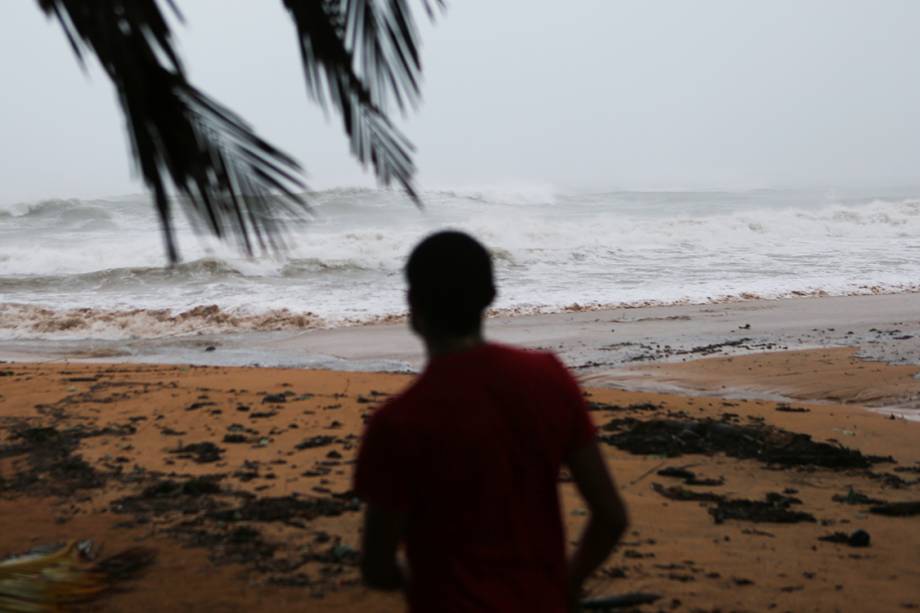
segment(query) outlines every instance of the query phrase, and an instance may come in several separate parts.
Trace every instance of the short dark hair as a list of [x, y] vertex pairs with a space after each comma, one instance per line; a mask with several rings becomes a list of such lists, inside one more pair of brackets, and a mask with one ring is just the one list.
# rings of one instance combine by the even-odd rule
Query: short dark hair
[[421, 310], [430, 326], [439, 334], [462, 335], [476, 331], [481, 324], [482, 313], [495, 297], [492, 259], [485, 247], [469, 235], [456, 231], [442, 231], [429, 236], [416, 246], [409, 258], [405, 271], [409, 286], [410, 300], [414, 308]]

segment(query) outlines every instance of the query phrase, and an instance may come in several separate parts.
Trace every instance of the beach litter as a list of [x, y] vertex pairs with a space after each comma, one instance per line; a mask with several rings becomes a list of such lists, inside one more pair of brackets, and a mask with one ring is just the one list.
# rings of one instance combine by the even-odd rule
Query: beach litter
[[64, 546], [43, 547], [0, 561], [0, 610], [27, 613], [37, 613], [58, 611], [65, 606], [88, 602], [102, 595], [118, 583], [135, 577], [154, 562], [155, 550], [139, 547], [129, 549], [94, 563], [95, 553], [91, 541], [72, 541]]

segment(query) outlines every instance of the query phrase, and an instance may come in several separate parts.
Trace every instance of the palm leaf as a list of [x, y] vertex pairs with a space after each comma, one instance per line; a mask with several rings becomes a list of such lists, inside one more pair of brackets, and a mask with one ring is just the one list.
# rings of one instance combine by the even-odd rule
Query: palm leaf
[[[327, 97], [342, 119], [344, 128], [350, 139], [352, 152], [363, 165], [370, 164], [379, 180], [386, 186], [394, 179], [419, 203], [412, 182], [415, 168], [412, 158], [413, 146], [393, 125], [385, 112], [391, 99], [402, 110], [418, 101], [421, 67], [415, 23], [407, 0], [284, 0], [297, 28], [308, 91], [316, 101], [325, 105]], [[425, 1], [425, 7], [431, 15], [431, 5]]]
[[260, 138], [246, 122], [189, 83], [173, 45], [170, 28], [156, 0], [110, 0], [95, 2], [80, 0], [36, 0], [45, 13], [58, 19], [80, 61], [88, 49], [95, 55], [114, 84], [124, 113], [134, 156], [144, 182], [153, 193], [171, 263], [179, 258], [173, 224], [172, 205], [167, 188], [168, 179], [181, 195], [179, 201], [189, 212], [194, 223], [220, 238], [235, 237], [241, 249], [251, 255], [257, 246], [264, 251], [282, 247], [280, 214], [298, 220], [308, 210], [302, 196], [301, 170], [296, 161]]
[[[252, 255], [256, 245], [263, 251], [276, 251], [284, 245], [280, 238], [285, 223], [299, 219], [309, 210], [301, 195], [301, 170], [296, 161], [257, 136], [248, 123], [193, 86], [187, 79], [172, 41], [171, 30], [156, 0], [36, 0], [43, 11], [60, 22], [71, 45], [81, 62], [87, 50], [96, 56], [116, 88], [125, 117], [134, 157], [144, 182], [153, 193], [171, 263], [179, 259], [167, 182], [177, 189], [195, 227], [205, 229], [220, 238], [235, 237], [243, 251]], [[399, 183], [416, 203], [420, 204], [412, 183], [415, 170], [412, 144], [393, 124], [386, 112], [391, 101], [402, 111], [418, 102], [421, 67], [415, 22], [407, 0], [283, 0], [297, 28], [306, 81], [311, 97], [324, 106], [328, 98], [340, 115], [354, 155], [364, 166], [371, 165], [381, 184]], [[443, 6], [442, 0], [421, 0], [430, 17], [433, 5]], [[172, 0], [165, 0], [181, 18]]]
[[0, 561], [0, 611], [27, 613], [36, 613], [60, 610], [62, 606], [89, 601], [101, 595], [118, 583], [135, 577], [150, 565], [155, 557], [155, 551], [144, 548], [134, 548], [126, 550], [90, 566], [82, 559], [78, 543], [72, 542], [49, 553], [33, 553]]

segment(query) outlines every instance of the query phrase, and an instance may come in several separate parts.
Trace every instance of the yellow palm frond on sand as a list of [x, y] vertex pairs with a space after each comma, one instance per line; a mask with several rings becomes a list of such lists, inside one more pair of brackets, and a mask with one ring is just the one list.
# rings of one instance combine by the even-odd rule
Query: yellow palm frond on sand
[[132, 577], [152, 562], [154, 555], [153, 550], [142, 548], [129, 549], [92, 565], [86, 564], [76, 542], [72, 542], [51, 553], [28, 554], [0, 562], [0, 612], [21, 613], [38, 613], [60, 611], [65, 605], [88, 601], [108, 590], [118, 581]]

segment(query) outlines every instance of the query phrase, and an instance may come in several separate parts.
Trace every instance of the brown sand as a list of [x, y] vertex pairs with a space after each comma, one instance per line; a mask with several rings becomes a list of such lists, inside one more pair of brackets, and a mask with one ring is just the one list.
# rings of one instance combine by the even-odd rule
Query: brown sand
[[727, 357], [712, 357], [680, 363], [658, 363], [632, 368], [631, 371], [658, 381], [697, 391], [721, 392], [729, 388], [751, 390], [803, 400], [826, 400], [834, 402], [894, 407], [920, 408], [920, 381], [915, 377], [920, 371], [918, 366], [904, 364], [898, 365], [858, 358], [854, 347], [831, 348], [761, 353]]
[[[134, 365], [0, 364], [0, 478], [0, 557], [41, 544], [88, 537], [111, 552], [140, 543], [157, 548], [160, 557], [144, 577], [89, 609], [119, 611], [321, 611], [402, 611], [400, 597], [369, 592], [358, 585], [353, 549], [357, 547], [360, 515], [347, 493], [362, 418], [381, 399], [407, 385], [411, 376], [248, 368], [173, 367]], [[831, 500], [851, 487], [871, 497], [891, 501], [920, 500], [920, 425], [839, 404], [803, 404], [810, 412], [777, 412], [774, 403], [591, 389], [591, 401], [620, 405], [592, 412], [598, 425], [623, 417], [642, 419], [681, 414], [742, 424], [763, 422], [825, 441], [833, 439], [868, 454], [893, 455], [899, 464], [879, 464], [870, 469], [770, 468], [758, 461], [698, 454], [673, 458], [633, 455], [606, 443], [602, 447], [630, 508], [633, 526], [624, 542], [588, 586], [592, 596], [643, 590], [663, 595], [651, 610], [887, 611], [920, 606], [920, 534], [917, 517], [886, 517], [868, 513], [868, 505], [849, 505]], [[677, 485], [678, 481], [655, 474], [662, 467], [690, 465], [700, 477], [724, 477], [725, 485], [688, 488], [738, 498], [757, 498], [792, 487], [802, 504], [791, 507], [815, 515], [817, 523], [772, 524], [729, 520], [716, 525], [703, 503], [668, 500], [652, 489], [652, 484]], [[3, 446], [18, 444], [13, 433], [24, 427], [53, 426], [59, 431], [82, 427], [84, 435], [73, 454], [86, 460], [106, 482], [81, 488], [44, 474], [42, 479], [9, 487], [16, 475], [29, 471], [28, 455], [3, 456]], [[207, 513], [244, 504], [240, 491], [256, 496], [325, 501], [335, 515], [268, 521], [201, 519]], [[187, 510], [115, 512], [129, 506], [122, 500], [167, 477], [180, 482], [202, 475], [220, 475], [221, 494], [165, 498], [170, 504], [180, 500]], [[561, 484], [570, 539], [574, 541], [586, 514], [570, 483]], [[218, 460], [202, 463], [169, 452], [179, 446], [210, 441], [224, 450]], [[863, 529], [871, 533], [871, 547], [861, 549], [816, 540], [822, 534]], [[830, 390], [855, 390], [847, 373], [821, 371], [821, 385]], [[296, 444], [320, 434], [335, 437], [330, 444], [299, 450]], [[798, 367], [821, 368], [812, 360], [788, 354]], [[285, 402], [263, 402], [267, 394], [287, 393]], [[246, 442], [223, 443], [225, 434], [240, 434]], [[724, 379], [728, 372], [721, 362], [713, 375]], [[870, 389], [876, 373], [861, 379]]]

